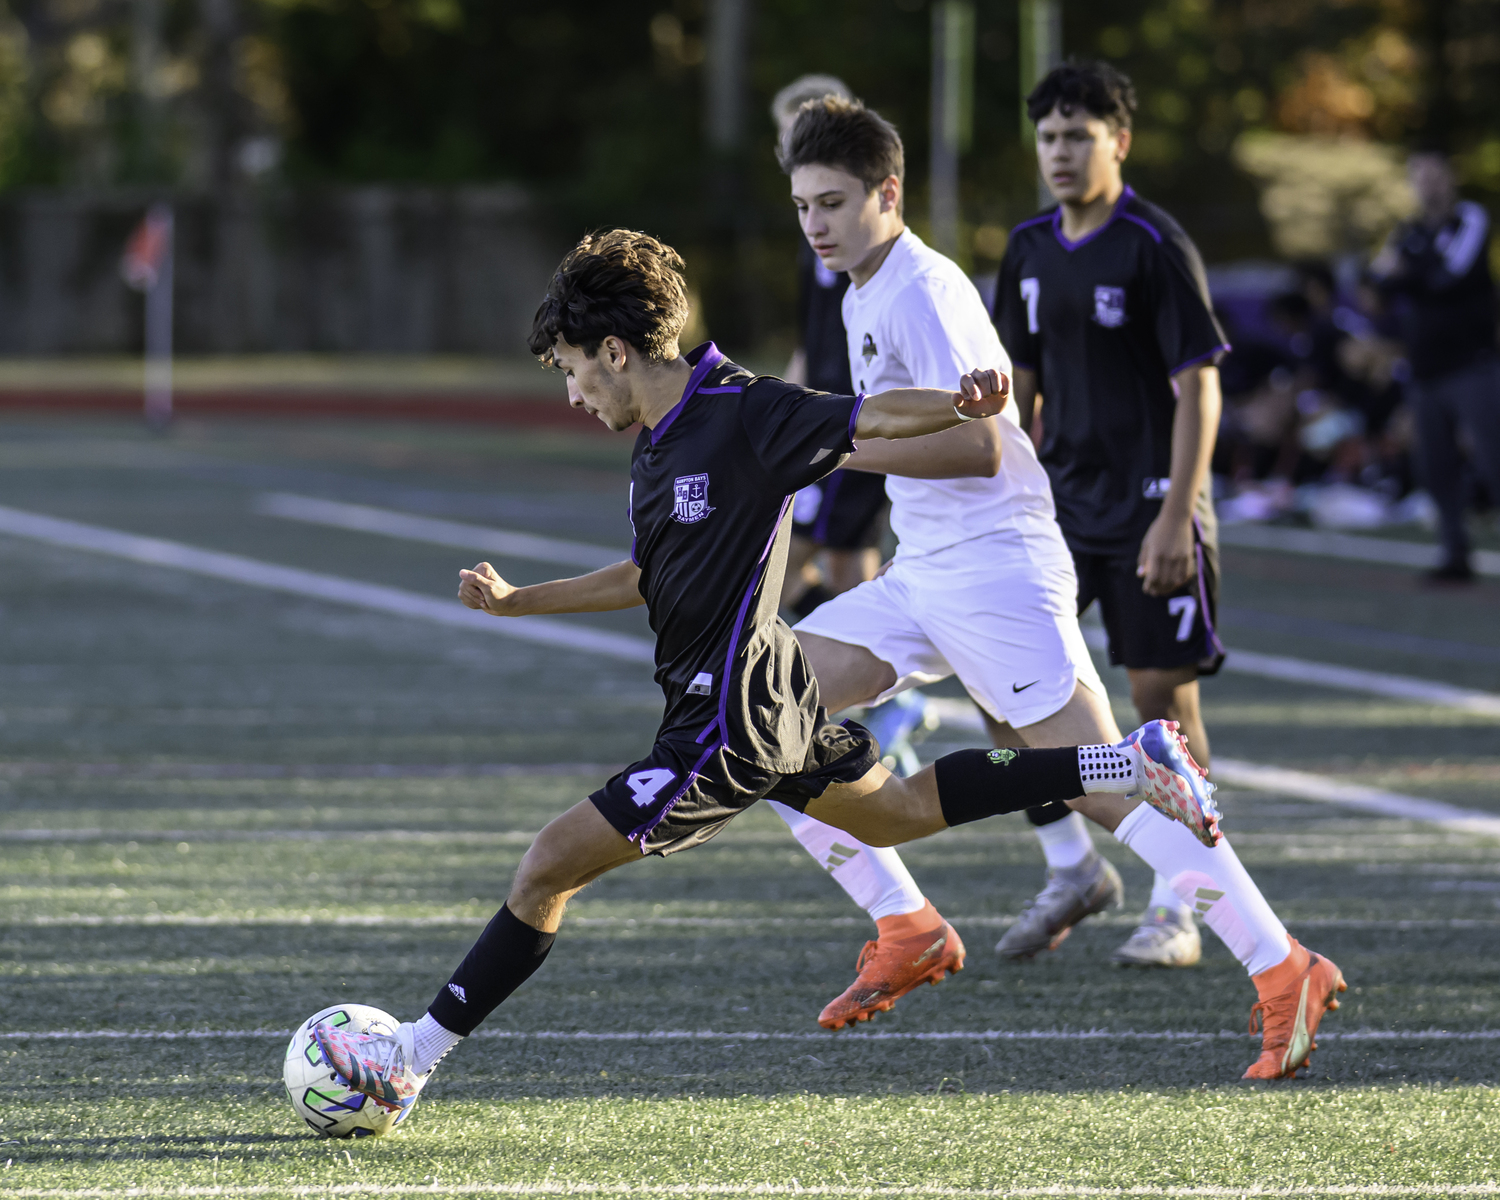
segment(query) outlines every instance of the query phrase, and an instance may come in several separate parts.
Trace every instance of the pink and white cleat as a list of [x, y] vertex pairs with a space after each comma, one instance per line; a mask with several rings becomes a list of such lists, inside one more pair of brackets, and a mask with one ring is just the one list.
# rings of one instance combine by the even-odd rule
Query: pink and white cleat
[[1213, 799], [1215, 786], [1208, 781], [1206, 772], [1194, 761], [1175, 721], [1156, 720], [1147, 723], [1128, 735], [1116, 748], [1134, 758], [1138, 778], [1145, 782], [1139, 794], [1162, 814], [1187, 826], [1202, 843], [1211, 848], [1223, 838], [1218, 826], [1220, 814]]
[[403, 1022], [394, 1035], [350, 1032], [324, 1023], [315, 1028], [314, 1037], [327, 1063], [352, 1089], [368, 1095], [377, 1103], [391, 1110], [405, 1109], [413, 1103], [433, 1071], [419, 1076], [408, 1066], [415, 1058], [413, 1026]]

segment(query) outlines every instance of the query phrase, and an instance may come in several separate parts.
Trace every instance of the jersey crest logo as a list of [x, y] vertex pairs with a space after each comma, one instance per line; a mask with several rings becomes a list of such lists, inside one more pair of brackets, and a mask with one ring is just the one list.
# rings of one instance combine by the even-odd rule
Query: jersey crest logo
[[674, 482], [674, 502], [673, 519], [682, 523], [695, 523], [702, 520], [714, 510], [708, 503], [707, 490], [709, 483], [709, 475], [705, 473], [677, 478]]
[[861, 354], [867, 367], [878, 354], [876, 345], [871, 335], [867, 332], [864, 336], [861, 350]]
[[1125, 299], [1125, 291], [1124, 287], [1096, 286], [1094, 290], [1095, 311], [1094, 318], [1097, 323], [1108, 328], [1117, 328], [1126, 324]]

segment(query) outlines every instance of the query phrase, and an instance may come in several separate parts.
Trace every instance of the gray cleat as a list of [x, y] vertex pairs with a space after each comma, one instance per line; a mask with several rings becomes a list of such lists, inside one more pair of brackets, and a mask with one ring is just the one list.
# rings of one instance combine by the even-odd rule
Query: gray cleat
[[996, 945], [996, 951], [1001, 957], [1014, 961], [1027, 960], [1045, 950], [1055, 949], [1069, 934], [1072, 927], [1085, 918], [1109, 908], [1123, 906], [1124, 891], [1121, 879], [1114, 866], [1095, 851], [1075, 867], [1050, 870], [1046, 885]]
[[1141, 923], [1128, 940], [1115, 950], [1111, 957], [1113, 962], [1125, 966], [1178, 968], [1194, 966], [1201, 959], [1201, 938], [1190, 910], [1158, 907], [1147, 911]]

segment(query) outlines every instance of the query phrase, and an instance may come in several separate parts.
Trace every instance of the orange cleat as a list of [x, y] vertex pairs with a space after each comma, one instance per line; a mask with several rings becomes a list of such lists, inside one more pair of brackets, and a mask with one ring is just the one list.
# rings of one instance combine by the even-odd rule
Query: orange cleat
[[918, 912], [877, 919], [878, 938], [866, 943], [857, 961], [857, 978], [846, 991], [826, 1006], [818, 1018], [820, 1025], [833, 1031], [868, 1019], [876, 1013], [890, 1010], [898, 999], [924, 982], [935, 985], [949, 974], [962, 970], [966, 951], [956, 931], [948, 925], [929, 901]]
[[1302, 947], [1295, 939], [1290, 939], [1292, 951], [1282, 963], [1253, 977], [1260, 997], [1251, 1013], [1249, 1028], [1255, 1034], [1257, 1014], [1261, 1017], [1262, 1049], [1259, 1059], [1244, 1072], [1243, 1079], [1268, 1079], [1295, 1078], [1298, 1070], [1306, 1065], [1316, 1045], [1314, 1038], [1324, 1012], [1341, 1007], [1336, 994], [1348, 990], [1341, 972], [1335, 963]]

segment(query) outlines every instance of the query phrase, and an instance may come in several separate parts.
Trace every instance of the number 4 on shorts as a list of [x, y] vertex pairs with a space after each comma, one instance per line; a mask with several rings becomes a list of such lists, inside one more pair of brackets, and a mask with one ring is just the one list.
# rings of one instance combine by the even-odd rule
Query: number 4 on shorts
[[663, 790], [675, 781], [675, 774], [671, 771], [663, 769], [652, 769], [631, 774], [626, 781], [632, 792], [632, 800], [640, 807], [645, 808], [652, 804]]
[[1177, 642], [1187, 641], [1192, 630], [1197, 610], [1197, 599], [1192, 596], [1180, 596], [1170, 599], [1167, 606], [1170, 614], [1178, 617]]

